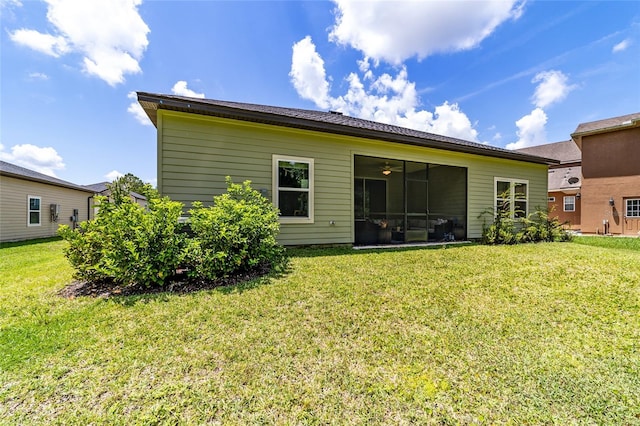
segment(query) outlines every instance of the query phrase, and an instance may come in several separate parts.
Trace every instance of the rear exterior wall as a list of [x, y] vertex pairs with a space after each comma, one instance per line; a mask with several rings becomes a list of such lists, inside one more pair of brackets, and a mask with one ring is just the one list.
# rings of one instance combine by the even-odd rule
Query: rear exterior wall
[[225, 176], [231, 176], [235, 183], [251, 179], [253, 188], [264, 191], [271, 200], [272, 194], [272, 155], [310, 158], [314, 159], [315, 175], [314, 224], [282, 224], [279, 240], [284, 245], [349, 244], [354, 242], [353, 179], [354, 154], [455, 166], [467, 168], [467, 238], [481, 238], [483, 221], [492, 219], [477, 217], [495, 204], [495, 177], [524, 180], [529, 181], [529, 210], [533, 211], [536, 207], [547, 207], [547, 166], [523, 162], [352, 137], [162, 110], [158, 110], [158, 188], [160, 193], [185, 204], [186, 211], [195, 200], [211, 204], [213, 196], [226, 191]]

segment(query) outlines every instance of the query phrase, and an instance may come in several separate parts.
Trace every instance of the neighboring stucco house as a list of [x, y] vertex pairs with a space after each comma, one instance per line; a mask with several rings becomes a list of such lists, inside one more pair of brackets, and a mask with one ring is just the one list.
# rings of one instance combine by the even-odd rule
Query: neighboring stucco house
[[[110, 198], [111, 192], [107, 185], [111, 182], [101, 182], [89, 185], [84, 185], [93, 191], [97, 195], [105, 196]], [[146, 197], [143, 195], [133, 191], [130, 191], [129, 193], [131, 201], [141, 206], [146, 208], [148, 203]]]
[[571, 137], [581, 151], [583, 180], [581, 190], [581, 229], [583, 233], [640, 235], [640, 112], [628, 115], [579, 124]]
[[582, 197], [581, 190], [582, 180], [581, 151], [573, 140], [572, 140], [518, 149], [519, 152], [558, 160], [560, 164], [550, 165], [548, 173], [548, 206], [551, 217], [555, 217], [562, 223], [576, 231], [581, 230], [581, 201]]
[[547, 167], [557, 161], [462, 140], [350, 117], [337, 113], [230, 102], [139, 92], [138, 100], [157, 129], [158, 189], [161, 194], [185, 203], [187, 210], [193, 201], [211, 202], [213, 196], [226, 191], [225, 176], [231, 176], [235, 183], [250, 179], [254, 187], [268, 197], [280, 211], [281, 230], [278, 241], [286, 245], [403, 243], [480, 238], [484, 221], [491, 221], [492, 217], [478, 217], [501, 202], [500, 195], [506, 192], [512, 211], [519, 209], [529, 212], [547, 205]]
[[9, 163], [0, 160], [0, 241], [16, 241], [55, 236], [59, 225], [64, 224], [72, 226], [89, 218], [91, 199], [95, 193], [91, 189], [68, 182]]

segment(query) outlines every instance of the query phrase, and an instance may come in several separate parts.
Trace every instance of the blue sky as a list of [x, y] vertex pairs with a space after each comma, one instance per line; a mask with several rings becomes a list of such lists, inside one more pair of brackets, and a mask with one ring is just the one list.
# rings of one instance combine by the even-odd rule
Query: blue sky
[[156, 130], [141, 113], [131, 92], [142, 91], [310, 109], [337, 110], [352, 115], [512, 149], [568, 139], [579, 123], [640, 111], [640, 1], [535, 1], [369, 2], [346, 0], [322, 1], [252, 1], [56, 0], [36, 1], [0, 0], [1, 44], [0, 159], [80, 184], [100, 182], [128, 172], [154, 184], [156, 177]]

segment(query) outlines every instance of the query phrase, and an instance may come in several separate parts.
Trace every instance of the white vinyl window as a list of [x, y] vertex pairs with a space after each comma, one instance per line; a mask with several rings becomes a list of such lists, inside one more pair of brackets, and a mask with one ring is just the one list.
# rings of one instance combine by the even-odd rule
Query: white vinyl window
[[528, 181], [524, 180], [518, 180], [506, 178], [495, 178], [495, 197], [496, 212], [504, 212], [508, 213], [509, 217], [516, 218], [523, 218], [527, 216], [528, 212]]
[[280, 210], [280, 219], [281, 223], [313, 223], [314, 219], [314, 160], [310, 158], [291, 157], [273, 155], [273, 199], [274, 205]]
[[28, 209], [27, 214], [27, 226], [41, 226], [41, 197], [28, 195], [27, 200], [27, 205]]
[[640, 218], [640, 199], [627, 199], [625, 202], [626, 207], [625, 212], [625, 216], [627, 217], [636, 218]]
[[574, 212], [575, 210], [575, 196], [564, 196], [563, 199], [563, 210], [566, 212]]

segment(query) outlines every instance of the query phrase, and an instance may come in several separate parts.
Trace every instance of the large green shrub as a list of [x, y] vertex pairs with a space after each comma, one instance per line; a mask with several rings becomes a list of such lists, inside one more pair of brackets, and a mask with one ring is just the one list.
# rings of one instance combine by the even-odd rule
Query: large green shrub
[[240, 271], [246, 271], [261, 265], [279, 266], [284, 258], [284, 250], [275, 240], [279, 230], [278, 211], [271, 202], [250, 186], [250, 181], [235, 185], [227, 176], [227, 193], [214, 197], [214, 204], [208, 208], [196, 201], [190, 211], [190, 225], [193, 236], [189, 241], [185, 263], [188, 267], [190, 276], [194, 278], [215, 279]]
[[173, 274], [182, 261], [185, 242], [185, 236], [178, 231], [178, 222], [182, 209], [182, 204], [165, 198], [153, 198], [148, 201], [148, 210], [126, 197], [117, 197], [117, 202], [111, 202], [105, 197], [96, 197], [99, 209], [95, 219], [81, 223], [77, 229], [72, 229], [67, 226], [60, 227], [59, 234], [70, 244], [66, 249], [66, 255], [73, 267], [77, 278], [89, 281], [111, 280], [115, 284], [128, 284], [139, 283], [147, 286], [164, 284]]
[[70, 245], [66, 248], [66, 255], [73, 267], [77, 278], [88, 281], [109, 281], [117, 285], [141, 284], [148, 286], [160, 286], [176, 275], [177, 269], [186, 269], [189, 279], [213, 280], [260, 266], [276, 267], [285, 266], [284, 249], [275, 241], [279, 230], [278, 211], [269, 200], [251, 188], [249, 181], [236, 185], [227, 177], [227, 193], [214, 197], [214, 205], [206, 208], [199, 202], [195, 202], [190, 213], [190, 232], [186, 233], [179, 223], [183, 205], [165, 198], [159, 198], [151, 191], [147, 191], [149, 207], [145, 209], [131, 200], [125, 185], [117, 180], [111, 187], [111, 201], [104, 197], [96, 197], [99, 209], [95, 219], [81, 223], [76, 230], [63, 225], [58, 232]]

